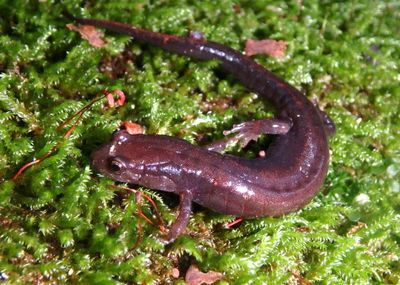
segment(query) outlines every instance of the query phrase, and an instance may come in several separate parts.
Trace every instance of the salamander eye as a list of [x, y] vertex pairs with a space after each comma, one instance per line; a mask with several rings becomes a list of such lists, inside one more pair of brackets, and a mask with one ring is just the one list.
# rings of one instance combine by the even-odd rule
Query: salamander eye
[[115, 158], [111, 158], [108, 163], [109, 164], [108, 167], [112, 172], [117, 172], [121, 171], [124, 167], [124, 165], [119, 159]]

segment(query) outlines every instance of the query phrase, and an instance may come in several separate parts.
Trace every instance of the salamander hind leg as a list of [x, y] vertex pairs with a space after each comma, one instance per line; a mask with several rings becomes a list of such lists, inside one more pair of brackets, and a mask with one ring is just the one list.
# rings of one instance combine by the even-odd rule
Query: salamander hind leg
[[179, 213], [178, 216], [172, 225], [167, 236], [167, 242], [173, 242], [185, 229], [189, 221], [191, 213], [192, 205], [192, 196], [190, 192], [191, 191], [188, 191], [181, 194], [180, 195]]
[[232, 130], [224, 131], [224, 135], [233, 135], [232, 137], [223, 140], [217, 141], [206, 146], [207, 149], [213, 151], [220, 152], [224, 151], [227, 147], [232, 144], [239, 143], [240, 147], [243, 148], [252, 140], [257, 140], [260, 135], [265, 134], [271, 134], [278, 135], [286, 134], [290, 130], [291, 126], [291, 120], [275, 119], [259, 119], [261, 120], [256, 120], [244, 122], [233, 126]]

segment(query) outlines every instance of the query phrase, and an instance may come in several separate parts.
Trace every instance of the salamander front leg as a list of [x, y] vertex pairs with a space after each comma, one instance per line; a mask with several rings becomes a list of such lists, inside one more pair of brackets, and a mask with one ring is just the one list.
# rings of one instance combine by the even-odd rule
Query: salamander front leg
[[206, 146], [207, 149], [212, 151], [221, 152], [226, 149], [228, 145], [239, 143], [241, 148], [243, 148], [252, 140], [257, 140], [260, 135], [265, 134], [286, 134], [290, 129], [292, 124], [290, 120], [278, 119], [261, 119], [259, 120], [249, 121], [234, 125], [232, 129], [227, 131], [224, 131], [224, 135], [229, 135], [234, 134], [234, 136], [230, 138], [214, 142]]
[[189, 221], [191, 213], [192, 207], [192, 197], [191, 193], [188, 191], [181, 194], [180, 195], [179, 213], [178, 216], [172, 225], [167, 236], [167, 241], [170, 242], [174, 241], [183, 231], [186, 227]]

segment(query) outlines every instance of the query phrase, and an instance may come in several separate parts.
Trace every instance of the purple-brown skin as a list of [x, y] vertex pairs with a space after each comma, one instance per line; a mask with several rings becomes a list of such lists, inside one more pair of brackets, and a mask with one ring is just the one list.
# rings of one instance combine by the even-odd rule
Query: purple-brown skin
[[[276, 119], [267, 119], [249, 122], [237, 126], [229, 133], [237, 133], [234, 138], [205, 147], [196, 146], [178, 138], [158, 135], [130, 135], [125, 131], [118, 131], [111, 141], [92, 153], [92, 164], [97, 171], [117, 181], [131, 183], [178, 194], [180, 198], [179, 215], [169, 231], [168, 240], [172, 241], [184, 231], [190, 217], [192, 201], [218, 212], [245, 218], [252, 218], [264, 216], [276, 216], [295, 211], [307, 204], [318, 193], [326, 175], [329, 161], [328, 136], [334, 133], [335, 127], [329, 117], [310, 102], [301, 92], [270, 72], [250, 58], [235, 50], [217, 43], [206, 41], [202, 38], [167, 35], [136, 28], [126, 24], [101, 20], [83, 19], [75, 19], [79, 23], [99, 27], [112, 31], [130, 35], [136, 40], [157, 46], [168, 51], [202, 60], [220, 60], [223, 69], [231, 73], [244, 84], [247, 88], [273, 103], [278, 111]], [[250, 139], [255, 139], [262, 133], [276, 134], [276, 138], [268, 148], [266, 156], [250, 160], [243, 158], [217, 153], [229, 142], [238, 141], [245, 145]]]

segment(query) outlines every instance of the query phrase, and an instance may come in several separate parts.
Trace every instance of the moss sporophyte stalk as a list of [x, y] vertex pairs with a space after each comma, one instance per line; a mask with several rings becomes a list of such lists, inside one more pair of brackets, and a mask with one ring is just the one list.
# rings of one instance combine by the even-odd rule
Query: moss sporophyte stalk
[[[0, 1], [0, 277], [6, 284], [49, 283], [115, 284], [122, 283], [183, 283], [188, 265], [193, 264], [203, 272], [222, 272], [224, 277], [218, 284], [286, 284], [290, 283], [395, 284], [399, 282], [399, 194], [399, 144], [398, 140], [400, 100], [398, 70], [400, 53], [397, 26], [399, 15], [394, 2], [322, 3], [315, 1], [292, 2], [270, 1], [173, 1], [150, 3], [143, 1], [111, 1], [89, 5], [81, 1], [69, 1], [66, 5], [50, 1], [30, 2], [18, 1]], [[121, 121], [132, 121], [146, 127], [146, 133], [172, 135], [197, 144], [206, 144], [222, 138], [223, 131], [240, 122], [274, 116], [274, 111], [218, 67], [218, 62], [198, 62], [139, 43], [127, 36], [104, 33], [105, 46], [97, 49], [65, 26], [72, 21], [63, 17], [65, 11], [76, 16], [114, 20], [155, 31], [184, 36], [190, 31], [199, 31], [208, 39], [242, 51], [247, 39], [286, 41], [288, 45], [283, 58], [278, 59], [262, 55], [254, 56], [255, 60], [296, 87], [310, 99], [317, 97], [320, 108], [331, 116], [337, 127], [337, 133], [330, 142], [331, 162], [322, 191], [303, 210], [277, 218], [268, 217], [244, 221], [226, 230], [222, 225], [235, 219], [200, 208], [195, 210], [185, 234], [167, 248], [159, 241], [160, 229], [139, 218], [136, 197], [124, 191], [108, 188], [113, 181], [93, 173], [89, 161], [92, 150], [108, 140]], [[81, 122], [53, 155], [27, 170], [16, 182], [9, 180], [21, 165], [46, 154], [61, 138], [56, 128], [102, 91], [122, 89], [127, 96], [125, 104], [117, 109], [104, 109], [104, 102], [98, 102], [82, 116]], [[175, 219], [176, 199], [145, 188], [137, 188], [153, 199], [161, 215], [167, 224]], [[233, 147], [230, 153], [250, 158], [257, 156], [268, 137], [241, 151]], [[142, 198], [141, 212], [155, 222], [152, 205]], [[142, 240], [136, 248], [138, 222], [142, 227]]]

